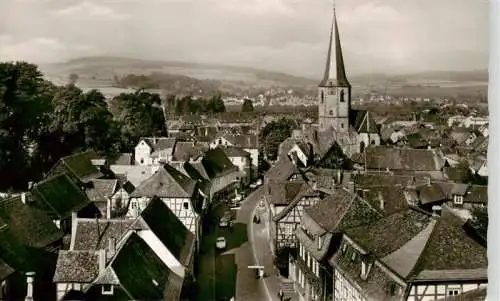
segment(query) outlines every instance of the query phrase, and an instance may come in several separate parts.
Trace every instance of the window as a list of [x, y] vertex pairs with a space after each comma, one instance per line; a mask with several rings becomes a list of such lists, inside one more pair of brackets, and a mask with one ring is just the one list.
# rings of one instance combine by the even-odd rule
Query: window
[[317, 240], [318, 238], [318, 247], [317, 245], [318, 249], [320, 249], [322, 248], [322, 237], [320, 236], [318, 236]]
[[132, 201], [131, 204], [131, 208], [135, 210], [136, 208], [137, 210], [137, 203], [134, 201]]
[[464, 204], [463, 203], [463, 196], [459, 195], [454, 195], [454, 203], [458, 205]]
[[345, 99], [344, 90], [341, 90], [340, 95], [340, 102], [345, 102]]
[[342, 253], [345, 253], [347, 249], [347, 245], [345, 242], [342, 246]]
[[144, 159], [142, 157], [140, 160], [141, 165], [142, 164], [144, 163]]
[[344, 128], [344, 124], [342, 122], [341, 124], [341, 128]]
[[183, 208], [187, 210], [188, 208], [189, 210], [189, 203], [187, 202], [183, 202]]
[[222, 144], [222, 140], [220, 137], [218, 140], [218, 144], [221, 145]]
[[354, 262], [356, 259], [356, 255], [357, 255], [355, 251], [354, 250], [351, 257], [351, 261]]
[[325, 92], [321, 91], [321, 103], [324, 103], [324, 93]]
[[113, 285], [104, 284], [103, 286], [102, 284], [102, 295], [112, 295], [114, 294]]
[[447, 295], [450, 296], [458, 295], [459, 294], [459, 290], [457, 289], [449, 289]]
[[333, 115], [333, 110], [330, 110], [329, 113], [329, 115]]

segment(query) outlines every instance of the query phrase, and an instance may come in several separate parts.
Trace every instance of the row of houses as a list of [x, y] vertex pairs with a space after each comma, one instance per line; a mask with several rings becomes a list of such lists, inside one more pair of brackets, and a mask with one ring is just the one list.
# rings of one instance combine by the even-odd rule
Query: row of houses
[[265, 188], [265, 199], [269, 213], [269, 237], [276, 253], [284, 249], [289, 250], [289, 265], [285, 274], [302, 300], [431, 300], [448, 299], [454, 296], [479, 295], [484, 297], [487, 283], [487, 263], [486, 240], [471, 226], [471, 210], [488, 206], [487, 186], [456, 182], [449, 178], [452, 167], [440, 150], [385, 147], [367, 147], [363, 153], [353, 156], [354, 170], [326, 169], [313, 163], [299, 164], [294, 154], [300, 149], [299, 142], [288, 141], [288, 146], [283, 146], [282, 156], [266, 175]]
[[202, 233], [202, 223], [205, 213], [215, 203], [225, 199], [245, 183], [246, 175], [226, 154], [231, 146], [218, 146], [207, 149], [196, 158], [153, 164], [131, 164], [132, 154], [124, 154], [111, 165], [91, 150], [63, 158], [49, 171], [43, 180], [30, 186], [28, 191], [0, 199], [0, 280], [2, 285], [0, 300], [20, 300], [25, 298], [37, 300], [186, 300], [192, 290], [194, 261]]

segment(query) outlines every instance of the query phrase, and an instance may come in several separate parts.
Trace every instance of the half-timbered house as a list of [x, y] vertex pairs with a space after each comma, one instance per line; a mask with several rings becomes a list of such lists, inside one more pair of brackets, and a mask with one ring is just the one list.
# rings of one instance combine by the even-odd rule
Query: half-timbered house
[[270, 204], [272, 207], [271, 211], [272, 221], [272, 230], [274, 246], [276, 250], [285, 247], [296, 248], [296, 238], [294, 234], [295, 229], [299, 225], [302, 214], [305, 208], [315, 205], [320, 199], [320, 193], [316, 191], [305, 182], [289, 182], [284, 184], [284, 187], [272, 187], [271, 193], [272, 197]]
[[193, 234], [197, 235], [200, 230], [200, 218], [203, 202], [203, 198], [200, 194], [195, 181], [180, 172], [171, 166], [167, 164], [136, 188], [129, 196], [129, 206], [127, 214], [128, 218], [137, 218], [147, 206], [153, 197], [159, 197]]
[[437, 217], [419, 210], [409, 209], [392, 214], [369, 225], [346, 229], [343, 235], [340, 248], [329, 261], [334, 270], [333, 289], [334, 287], [333, 301], [362, 301], [394, 300], [429, 301], [454, 296], [483, 287], [487, 285], [487, 253], [484, 243], [470, 236], [470, 232], [464, 229], [464, 223], [452, 215]]

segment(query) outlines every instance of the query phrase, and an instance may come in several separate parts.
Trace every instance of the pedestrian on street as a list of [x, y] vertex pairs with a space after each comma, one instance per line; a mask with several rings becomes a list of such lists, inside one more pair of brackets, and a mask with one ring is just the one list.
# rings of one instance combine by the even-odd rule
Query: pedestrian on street
[[278, 294], [280, 301], [283, 301], [284, 294], [282, 289], [280, 289]]

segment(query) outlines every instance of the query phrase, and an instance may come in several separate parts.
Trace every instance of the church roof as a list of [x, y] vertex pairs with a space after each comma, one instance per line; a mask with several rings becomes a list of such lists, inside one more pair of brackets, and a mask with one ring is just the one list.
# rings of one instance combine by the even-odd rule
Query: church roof
[[350, 84], [346, 76], [343, 58], [340, 41], [339, 33], [337, 23], [336, 15], [334, 10], [332, 25], [328, 50], [326, 65], [324, 75], [322, 80], [319, 86], [323, 87], [334, 86], [346, 87], [350, 87]]

